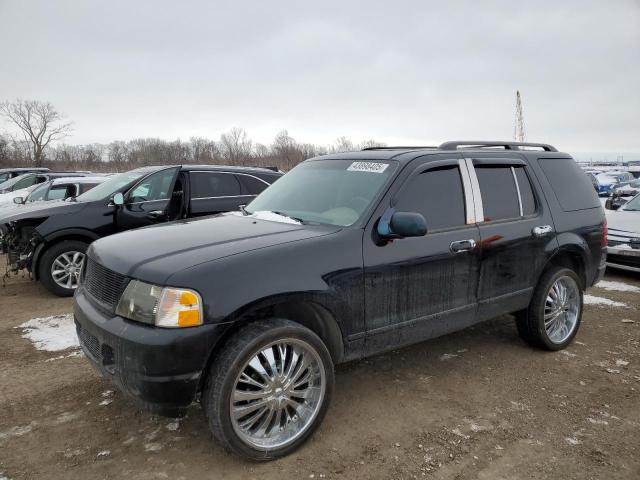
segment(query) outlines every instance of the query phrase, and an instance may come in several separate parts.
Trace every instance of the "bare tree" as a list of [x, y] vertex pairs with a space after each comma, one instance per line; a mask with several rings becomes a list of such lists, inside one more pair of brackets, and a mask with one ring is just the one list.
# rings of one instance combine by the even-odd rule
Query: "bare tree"
[[71, 131], [71, 123], [63, 121], [64, 117], [51, 103], [32, 100], [23, 100], [19, 99], [14, 102], [7, 102], [0, 103], [0, 113], [18, 128], [21, 132], [25, 141], [30, 142], [32, 159], [38, 167], [44, 163], [44, 151], [51, 142], [66, 137]]
[[220, 148], [223, 159], [227, 161], [230, 165], [246, 165], [252, 156], [252, 141], [248, 136], [245, 130], [241, 128], [234, 127], [227, 133], [223, 133], [220, 138]]

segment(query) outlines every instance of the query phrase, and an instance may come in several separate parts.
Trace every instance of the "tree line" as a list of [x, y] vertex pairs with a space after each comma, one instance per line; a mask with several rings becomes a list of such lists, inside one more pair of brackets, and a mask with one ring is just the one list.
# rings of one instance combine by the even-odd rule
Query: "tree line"
[[193, 137], [186, 141], [178, 139], [171, 141], [155, 138], [143, 138], [126, 141], [115, 141], [108, 144], [97, 143], [82, 145], [69, 145], [60, 141], [72, 132], [72, 124], [64, 121], [64, 117], [48, 102], [18, 100], [14, 102], [0, 103], [0, 113], [20, 135], [0, 134], [0, 168], [11, 166], [44, 166], [58, 170], [89, 170], [97, 172], [119, 172], [149, 165], [178, 164], [218, 164], [248, 166], [272, 166], [287, 171], [305, 159], [321, 155], [357, 150], [367, 147], [384, 146], [373, 140], [356, 145], [345, 137], [340, 137], [331, 145], [318, 145], [297, 142], [285, 129], [276, 135], [272, 143], [267, 145], [254, 142], [244, 129], [235, 127], [224, 133], [216, 140], [200, 137]]

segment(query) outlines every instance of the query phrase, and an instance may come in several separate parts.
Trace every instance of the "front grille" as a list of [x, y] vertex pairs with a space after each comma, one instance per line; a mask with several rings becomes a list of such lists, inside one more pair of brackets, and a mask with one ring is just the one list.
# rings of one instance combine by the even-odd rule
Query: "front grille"
[[84, 286], [87, 292], [105, 307], [109, 308], [110, 311], [114, 311], [117, 304], [126, 286], [128, 279], [126, 276], [119, 274], [108, 269], [88, 257], [85, 266], [85, 270], [83, 274]]
[[101, 363], [102, 357], [101, 353], [100, 344], [97, 338], [90, 333], [79, 325], [76, 325], [78, 337], [82, 346], [84, 346], [93, 359], [99, 363]]

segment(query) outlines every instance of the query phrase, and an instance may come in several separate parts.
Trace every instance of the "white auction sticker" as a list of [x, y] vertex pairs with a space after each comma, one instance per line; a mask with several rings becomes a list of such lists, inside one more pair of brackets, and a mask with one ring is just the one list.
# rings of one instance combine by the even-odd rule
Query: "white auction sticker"
[[366, 162], [354, 162], [348, 167], [347, 171], [371, 172], [372, 173], [383, 173], [389, 165], [384, 163]]

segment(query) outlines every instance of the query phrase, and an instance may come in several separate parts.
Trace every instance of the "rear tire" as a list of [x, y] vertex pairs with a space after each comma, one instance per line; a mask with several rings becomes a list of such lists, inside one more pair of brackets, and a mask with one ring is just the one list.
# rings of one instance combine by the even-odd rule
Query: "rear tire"
[[301, 446], [312, 434], [322, 421], [330, 402], [334, 384], [333, 363], [328, 350], [320, 338], [309, 329], [289, 320], [273, 318], [252, 323], [237, 332], [224, 346], [215, 358], [207, 378], [202, 397], [202, 405], [214, 437], [224, 447], [242, 457], [255, 461], [267, 461], [287, 455]]
[[85, 242], [74, 240], [66, 240], [55, 244], [47, 249], [43, 254], [40, 260], [38, 270], [38, 278], [47, 289], [55, 295], [63, 297], [68, 297], [73, 295], [77, 286], [80, 276], [80, 271], [83, 264], [88, 246]]
[[516, 325], [521, 338], [534, 347], [555, 351], [566, 348], [574, 338], [580, 326], [583, 308], [583, 294], [579, 277], [573, 270], [561, 267], [553, 267], [544, 272], [538, 283], [528, 308], [516, 313]]

